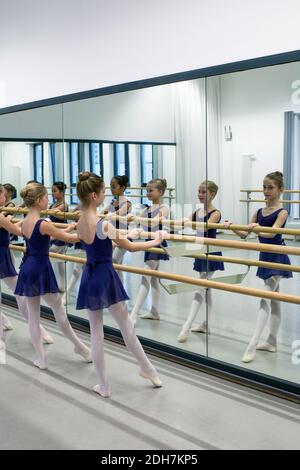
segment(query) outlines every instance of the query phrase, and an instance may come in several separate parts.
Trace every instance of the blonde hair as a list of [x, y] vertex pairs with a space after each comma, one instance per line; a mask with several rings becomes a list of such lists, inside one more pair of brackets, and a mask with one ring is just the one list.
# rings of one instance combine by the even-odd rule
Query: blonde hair
[[215, 194], [216, 195], [218, 191], [219, 188], [218, 188], [217, 184], [210, 180], [205, 180], [200, 183], [200, 187], [201, 185], [205, 185], [208, 191]]
[[147, 185], [152, 184], [154, 184], [156, 188], [157, 189], [162, 192], [162, 196], [164, 194], [167, 187], [167, 181], [166, 179], [156, 178], [151, 180], [147, 183]]
[[87, 203], [89, 195], [94, 192], [97, 193], [103, 188], [104, 184], [103, 178], [94, 173], [88, 172], [81, 172], [78, 177], [78, 181], [76, 186], [77, 194], [79, 198], [82, 203]]
[[275, 183], [279, 190], [284, 188], [284, 181], [282, 172], [278, 171], [274, 171], [276, 172], [272, 172], [266, 175], [266, 178], [268, 178], [275, 182]]
[[28, 184], [21, 190], [20, 195], [24, 201], [25, 205], [28, 207], [33, 207], [39, 198], [41, 198], [47, 194], [47, 190], [45, 186], [43, 184], [39, 183], [31, 183], [29, 184]]

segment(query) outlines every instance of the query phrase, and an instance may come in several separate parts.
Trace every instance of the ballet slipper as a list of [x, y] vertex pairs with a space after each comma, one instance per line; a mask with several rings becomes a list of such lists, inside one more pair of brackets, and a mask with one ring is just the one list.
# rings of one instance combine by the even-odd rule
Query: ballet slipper
[[90, 349], [83, 345], [80, 349], [74, 348], [75, 353], [80, 355], [84, 358], [85, 362], [89, 363], [93, 362], [92, 359], [91, 353]]
[[42, 340], [43, 344], [53, 344], [54, 342], [53, 338], [47, 333], [46, 333], [42, 335]]
[[263, 343], [257, 346], [256, 349], [259, 350], [271, 352], [277, 352], [277, 347], [267, 342], [265, 343]]
[[177, 339], [178, 342], [183, 343], [187, 341], [188, 337], [188, 331], [186, 330], [182, 330], [178, 336]]
[[14, 329], [13, 325], [12, 324], [9, 320], [5, 320], [7, 321], [3, 322], [3, 331], [10, 331]]
[[248, 363], [253, 361], [255, 357], [256, 351], [256, 346], [254, 345], [249, 345], [245, 352], [243, 357], [242, 360], [244, 363]]
[[100, 395], [104, 398], [108, 398], [112, 395], [111, 394], [110, 390], [101, 390], [101, 386], [100, 385], [96, 385], [92, 388], [94, 389], [92, 390]]
[[47, 364], [45, 362], [44, 364], [40, 361], [38, 359], [34, 361], [34, 365], [40, 369], [43, 370], [47, 370], [48, 368]]
[[210, 330], [207, 326], [205, 322], [201, 323], [203, 324], [196, 325], [195, 327], [192, 327], [190, 331], [193, 332], [205, 333], [210, 334]]
[[140, 316], [140, 318], [145, 319], [156, 320], [160, 320], [160, 319], [159, 315], [156, 309], [152, 308], [151, 311], [144, 314]]
[[139, 373], [140, 376], [144, 378], [149, 379], [156, 388], [158, 388], [162, 387], [162, 382], [159, 377], [156, 371], [146, 372], [145, 372], [141, 370]]

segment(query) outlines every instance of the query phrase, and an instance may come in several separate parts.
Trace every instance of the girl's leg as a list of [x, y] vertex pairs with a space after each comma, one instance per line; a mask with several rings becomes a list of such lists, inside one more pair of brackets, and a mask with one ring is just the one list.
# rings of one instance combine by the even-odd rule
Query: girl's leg
[[67, 301], [67, 297], [68, 293], [72, 291], [74, 288], [80, 277], [82, 273], [83, 265], [75, 264], [74, 265], [74, 266], [72, 274], [65, 293], [62, 298], [63, 304], [65, 304], [66, 306]]
[[[152, 305], [151, 310], [150, 312], [140, 316], [144, 319], [158, 320], [160, 319], [158, 311], [158, 305], [159, 301], [160, 293], [159, 279], [156, 277], [152, 277], [151, 275], [150, 280], [150, 281], [152, 300]], [[148, 267], [153, 266], [149, 269], [158, 270], [159, 268], [159, 260], [152, 260], [150, 266]]]
[[120, 329], [125, 343], [128, 349], [134, 356], [141, 367], [140, 374], [142, 377], [147, 378], [157, 387], [160, 387], [162, 384], [159, 378], [156, 370], [147, 357], [135, 333], [133, 325], [129, 317], [126, 303], [123, 301], [109, 306], [109, 311], [117, 323]]
[[[196, 317], [205, 298], [207, 288], [201, 286], [195, 294], [193, 299], [188, 317], [182, 328], [180, 333], [177, 338], [178, 342], [185, 342], [188, 337], [189, 331]], [[206, 272], [199, 273], [201, 279], [211, 279], [215, 271], [210, 271]], [[204, 325], [207, 329], [206, 321], [200, 325], [199, 329], [193, 331], [205, 331], [204, 330]], [[211, 293], [209, 298], [210, 302], [209, 308], [211, 308]], [[203, 328], [202, 330], [200, 330], [200, 327]]]
[[103, 320], [103, 310], [98, 310], [94, 311], [88, 310], [88, 314], [90, 326], [91, 338], [91, 349], [92, 357], [97, 376], [99, 383], [92, 389], [99, 394], [104, 397], [109, 397], [110, 393], [106, 369], [105, 363], [104, 352], [104, 343]]
[[[118, 247], [115, 247], [114, 251], [113, 252], [113, 263], [120, 264], [124, 263], [123, 262], [123, 259], [126, 252], [126, 250]], [[124, 282], [124, 278], [123, 273], [122, 271], [117, 271], [119, 277], [123, 285]]]
[[[28, 312], [27, 298], [22, 296], [15, 295], [18, 307], [19, 310], [27, 322], [29, 317]], [[17, 276], [12, 276], [14, 277], [7, 277], [3, 279], [3, 280], [8, 288], [13, 292], [14, 292], [16, 287], [17, 281]], [[53, 339], [45, 329], [42, 325], [40, 325], [42, 337], [42, 340], [44, 344], [51, 344], [53, 343]]]
[[[143, 304], [144, 303], [149, 292], [151, 280], [151, 276], [146, 276], [142, 276], [141, 284], [137, 297], [134, 307], [131, 312], [130, 318], [133, 324], [134, 326], [136, 322], [139, 315], [139, 312]], [[154, 269], [158, 262], [157, 260], [150, 260], [145, 263], [145, 268], [148, 269]]]
[[[266, 342], [262, 344], [257, 347], [258, 350], [263, 350], [271, 352], [277, 352], [277, 337], [281, 321], [281, 303], [275, 300], [271, 300], [270, 303], [271, 308], [270, 323], [270, 332]], [[273, 292], [279, 292], [280, 288], [279, 284], [281, 277], [280, 278], [277, 285]], [[279, 278], [277, 275], [276, 278]]]
[[[260, 338], [267, 321], [270, 312], [270, 308], [266, 300], [267, 299], [261, 299], [260, 304], [260, 308], [254, 333], [251, 339], [245, 352], [242, 360], [246, 363], [251, 362], [254, 358], [259, 339]], [[281, 277], [279, 276], [273, 276], [266, 280], [265, 279], [265, 284], [266, 290], [274, 292], [277, 288]]]
[[30, 335], [35, 351], [37, 355], [37, 359], [34, 361], [34, 365], [35, 365], [41, 369], [47, 369], [46, 359], [42, 342], [42, 338], [40, 324], [40, 299], [39, 295], [34, 297], [24, 297], [27, 304], [28, 318], [28, 322]]
[[59, 327], [66, 337], [73, 343], [75, 347], [74, 349], [75, 353], [79, 354], [84, 358], [86, 362], [92, 362], [90, 350], [85, 345], [77, 336], [72, 328], [70, 324], [59, 293], [53, 294], [46, 294], [42, 296], [45, 301], [51, 308], [55, 317], [57, 323]]

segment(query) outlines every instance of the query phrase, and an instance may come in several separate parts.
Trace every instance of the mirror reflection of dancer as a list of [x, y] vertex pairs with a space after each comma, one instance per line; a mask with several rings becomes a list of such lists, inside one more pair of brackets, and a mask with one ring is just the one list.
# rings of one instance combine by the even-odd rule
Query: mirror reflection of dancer
[[110, 391], [104, 357], [103, 309], [108, 308], [110, 313], [117, 323], [120, 329], [126, 345], [129, 350], [135, 357], [140, 366], [140, 376], [149, 379], [157, 388], [162, 385], [156, 370], [147, 357], [136, 335], [128, 314], [126, 302], [128, 298], [120, 279], [112, 264], [112, 241], [118, 246], [131, 252], [143, 250], [160, 244], [164, 235], [164, 232], [157, 232], [155, 239], [147, 242], [135, 243], [130, 241], [123, 235], [109, 222], [104, 219], [99, 219], [96, 211], [98, 206], [102, 204], [105, 197], [105, 186], [102, 178], [93, 173], [86, 172], [79, 174], [79, 180], [77, 184], [77, 193], [81, 203], [82, 214], [77, 226], [77, 232], [86, 252], [87, 262], [82, 277], [77, 302], [77, 309], [87, 309], [88, 313], [91, 331], [91, 345], [93, 361], [99, 383], [92, 389], [104, 397], [110, 397]]
[[[5, 216], [0, 213], [0, 278], [11, 291], [14, 292], [17, 284], [17, 272], [13, 263], [9, 246], [10, 238], [10, 234], [17, 236], [21, 236], [21, 230], [18, 222], [15, 224], [11, 222], [11, 216]], [[0, 312], [0, 339], [4, 331], [13, 329], [13, 325], [4, 314]], [[16, 295], [16, 299], [19, 310], [28, 322], [28, 315], [26, 303], [22, 297]], [[42, 341], [47, 344], [53, 344], [53, 339], [41, 325], [41, 331]], [[5, 192], [4, 187], [0, 184], [0, 206], [5, 206]]]
[[[68, 212], [68, 205], [65, 201], [65, 191], [67, 187], [65, 183], [61, 181], [53, 182], [52, 189], [52, 196], [55, 202], [48, 208], [57, 212]], [[65, 261], [59, 262], [56, 261], [56, 263], [58, 274], [58, 285], [61, 292], [65, 292], [66, 272]], [[61, 240], [55, 239], [51, 241], [50, 252], [62, 254], [66, 253], [66, 243]], [[49, 218], [51, 222], [58, 223], [68, 223], [67, 219], [63, 216], [59, 215], [51, 215]]]
[[[182, 328], [180, 333], [177, 338], [178, 342], [185, 342], [188, 338], [189, 331], [203, 333], [209, 333], [209, 321], [211, 316], [212, 306], [212, 294], [211, 290], [204, 287], [199, 287], [193, 299], [188, 317]], [[194, 212], [188, 220], [207, 223], [219, 223], [221, 219], [221, 212], [215, 208], [212, 203], [218, 191], [218, 186], [211, 180], [201, 182], [198, 189], [198, 198], [203, 207]], [[224, 270], [224, 266], [223, 262], [197, 258], [194, 262], [194, 270], [199, 272], [200, 279], [211, 279], [216, 270]], [[207, 303], [207, 310], [208, 322], [206, 319], [199, 325], [191, 327], [206, 297]], [[216, 229], [209, 229], [203, 228], [198, 231], [197, 236], [202, 237], [216, 238]], [[212, 255], [222, 256], [221, 252], [209, 253]]]
[[40, 326], [40, 306], [41, 298], [47, 303], [52, 310], [59, 327], [66, 337], [73, 343], [75, 353], [80, 354], [87, 362], [91, 362], [91, 357], [89, 349], [79, 339], [71, 327], [63, 305], [54, 273], [49, 257], [50, 237], [67, 242], [74, 242], [78, 241], [77, 235], [72, 235], [66, 232], [74, 230], [75, 224], [71, 224], [66, 230], [57, 229], [52, 223], [40, 218], [40, 211], [48, 209], [48, 193], [44, 185], [37, 183], [31, 183], [21, 190], [21, 196], [29, 210], [22, 224], [22, 234], [25, 240], [27, 249], [21, 264], [15, 294], [25, 298], [29, 317], [29, 332], [37, 357], [33, 364], [41, 369], [47, 369], [46, 359], [42, 341]]
[[[130, 317], [134, 326], [138, 318], [156, 320], [160, 319], [158, 308], [160, 293], [159, 279], [155, 277], [142, 275], [141, 284], [133, 309], [132, 309]], [[152, 220], [153, 218], [168, 219], [169, 215], [169, 207], [161, 202], [167, 186], [167, 180], [158, 178], [152, 180], [147, 183], [147, 197], [152, 203], [151, 207], [148, 204], [140, 216], [149, 219], [149, 223], [143, 226], [144, 230], [154, 232], [162, 229], [162, 223], [161, 221], [154, 226]], [[144, 257], [145, 269], [159, 270], [160, 260], [169, 260], [169, 256], [165, 254], [145, 252]], [[138, 314], [149, 293], [151, 287], [152, 303], [150, 312], [143, 315]], [[168, 246], [166, 240], [157, 248]]]
[[[73, 263], [73, 270], [70, 278], [65, 292], [62, 297], [62, 301], [64, 305], [66, 305], [68, 301], [69, 295], [73, 290], [75, 287], [81, 276], [83, 271], [84, 265], [79, 263]], [[82, 244], [80, 240], [74, 244], [69, 244], [69, 247], [74, 247], [74, 250], [78, 253], [84, 253], [84, 249]], [[72, 211], [77, 216], [75, 220], [79, 220], [81, 208], [78, 204]]]
[[[104, 213], [113, 213], [122, 216], [126, 216], [131, 212], [132, 205], [128, 198], [124, 195], [125, 191], [128, 186], [128, 177], [125, 175], [121, 176], [116, 174], [111, 180], [110, 187], [114, 198], [108, 206], [104, 209]], [[122, 264], [123, 260], [126, 250], [117, 246], [113, 249], [113, 263]], [[128, 230], [128, 224], [118, 220], [112, 220], [111, 223], [118, 229]], [[123, 272], [118, 270], [118, 274], [122, 283], [123, 283]]]
[[[279, 301], [271, 300], [269, 305], [266, 299], [261, 299], [259, 312], [255, 329], [252, 337], [245, 352], [242, 360], [246, 363], [251, 362], [255, 357], [256, 350], [262, 350], [272, 352], [277, 352], [277, 337], [281, 321], [281, 304]], [[281, 207], [280, 197], [284, 189], [283, 174], [278, 171], [267, 174], [263, 181], [263, 190], [266, 201], [266, 207], [257, 210], [251, 220], [250, 229], [258, 225], [276, 228], [284, 228], [289, 213]], [[260, 279], [264, 280], [266, 290], [274, 292], [279, 292], [281, 279], [293, 277], [292, 272], [260, 267], [259, 267], [256, 274]], [[289, 258], [286, 254], [268, 253], [260, 252], [259, 260], [276, 263], [291, 264]], [[285, 245], [281, 234], [259, 233], [259, 242], [281, 246]], [[258, 345], [258, 343], [268, 319], [270, 314], [270, 331], [266, 342]], [[247, 237], [248, 231], [233, 231], [243, 238]]]

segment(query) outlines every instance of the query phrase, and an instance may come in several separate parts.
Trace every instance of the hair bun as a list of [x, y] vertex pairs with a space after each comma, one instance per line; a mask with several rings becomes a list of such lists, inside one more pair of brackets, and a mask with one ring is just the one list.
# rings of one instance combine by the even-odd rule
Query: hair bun
[[81, 182], [86, 180], [90, 177], [91, 173], [89, 172], [80, 172], [78, 178], [80, 182], [81, 180]]
[[276, 174], [281, 177], [283, 177], [283, 173], [279, 171], [275, 171], [275, 175]]

